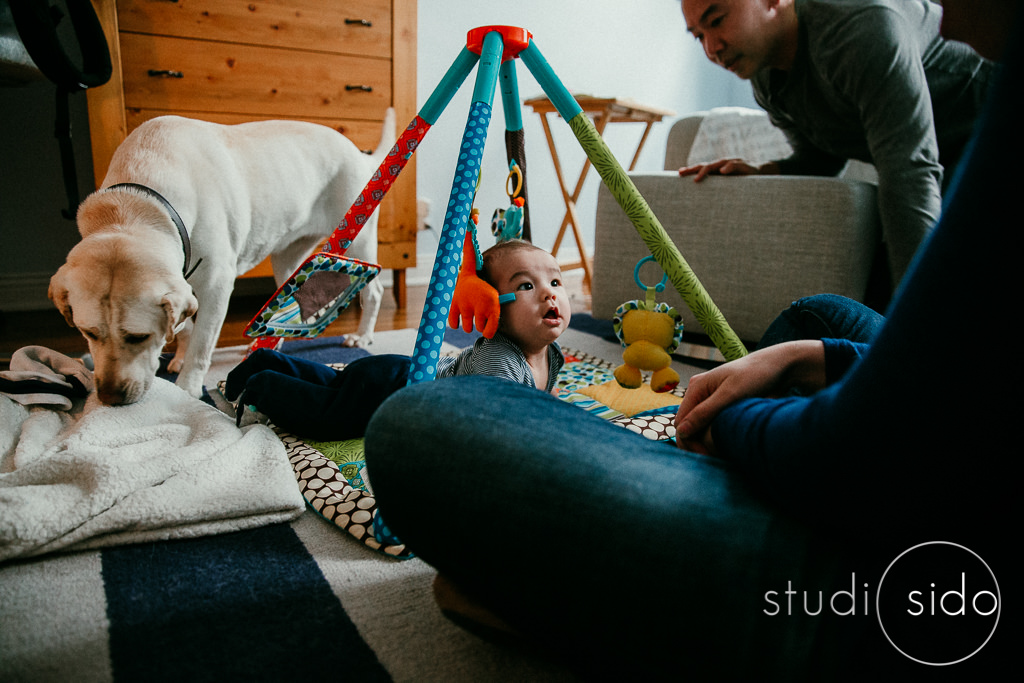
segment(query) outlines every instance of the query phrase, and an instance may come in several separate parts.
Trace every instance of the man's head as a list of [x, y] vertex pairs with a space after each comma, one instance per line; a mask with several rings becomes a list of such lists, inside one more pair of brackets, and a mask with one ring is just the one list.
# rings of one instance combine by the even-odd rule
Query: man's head
[[795, 56], [797, 41], [797, 24], [793, 0], [682, 0], [682, 9], [687, 29], [698, 41], [711, 61], [731, 71], [743, 79], [749, 79], [764, 68], [789, 69]]
[[567, 329], [571, 316], [569, 298], [562, 282], [562, 274], [557, 262], [550, 253], [523, 240], [510, 240], [497, 244], [483, 253], [483, 268], [479, 275], [502, 295], [512, 293], [516, 299], [502, 305], [499, 330], [514, 341], [527, 353], [538, 351], [557, 339]]

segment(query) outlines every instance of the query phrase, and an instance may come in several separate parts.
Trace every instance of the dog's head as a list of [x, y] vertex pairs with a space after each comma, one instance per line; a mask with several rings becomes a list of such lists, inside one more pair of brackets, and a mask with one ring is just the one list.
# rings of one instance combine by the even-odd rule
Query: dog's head
[[162, 264], [151, 245], [139, 236], [117, 232], [94, 234], [76, 245], [69, 254], [66, 262], [51, 279], [48, 295], [71, 326], [76, 327], [86, 339], [94, 362], [97, 395], [102, 404], [113, 405], [133, 403], [143, 396], [151, 384], [159, 365], [159, 356], [165, 344], [173, 339], [180, 326], [197, 311], [198, 303], [190, 287], [181, 274]]

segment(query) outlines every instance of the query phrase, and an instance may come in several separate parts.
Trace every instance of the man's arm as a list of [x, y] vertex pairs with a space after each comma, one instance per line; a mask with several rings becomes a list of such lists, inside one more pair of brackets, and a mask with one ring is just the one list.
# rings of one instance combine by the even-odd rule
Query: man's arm
[[892, 9], [876, 6], [852, 16], [848, 22], [823, 39], [830, 47], [821, 54], [820, 68], [827, 70], [837, 96], [856, 104], [868, 152], [879, 176], [878, 205], [894, 283], [900, 280], [917, 247], [931, 229], [940, 212], [942, 171], [934, 125], [930, 94], [923, 67], [918, 37], [904, 18]]
[[788, 175], [834, 176], [841, 172], [847, 162], [846, 158], [828, 153], [813, 143], [794, 121], [783, 112], [772, 105], [768, 92], [770, 74], [763, 74], [753, 80], [753, 92], [755, 100], [768, 114], [772, 124], [784, 134], [792, 151], [790, 156], [770, 162], [775, 166], [777, 174]]

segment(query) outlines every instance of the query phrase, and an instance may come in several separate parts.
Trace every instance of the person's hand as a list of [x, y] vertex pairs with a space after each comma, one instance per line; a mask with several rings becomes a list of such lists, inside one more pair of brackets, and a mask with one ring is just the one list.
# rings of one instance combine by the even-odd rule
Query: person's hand
[[781, 396], [796, 386], [811, 393], [825, 387], [824, 346], [820, 341], [809, 340], [783, 343], [762, 349], [709, 371], [692, 377], [675, 418], [677, 446], [685, 450], [710, 455], [717, 454], [709, 427], [714, 418], [726, 407], [744, 398]]
[[720, 159], [710, 163], [684, 167], [677, 170], [680, 176], [694, 175], [694, 182], [700, 182], [709, 175], [753, 175], [778, 174], [778, 167], [773, 161], [757, 166], [752, 165], [739, 158]]

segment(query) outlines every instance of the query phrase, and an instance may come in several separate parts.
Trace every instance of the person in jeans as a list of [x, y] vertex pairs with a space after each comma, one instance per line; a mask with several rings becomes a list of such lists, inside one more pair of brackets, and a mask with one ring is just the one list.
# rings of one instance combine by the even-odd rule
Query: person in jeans
[[[888, 565], [902, 552], [921, 542], [961, 543], [984, 559], [1007, 591], [1020, 571], [1011, 524], [1002, 507], [1020, 494], [1015, 475], [1022, 375], [1012, 324], [1020, 294], [1021, 231], [1006, 221], [1019, 213], [1015, 162], [1024, 157], [1019, 84], [1024, 82], [1022, 3], [1006, 0], [969, 3], [946, 0], [947, 18], [964, 15], [969, 21], [945, 27], [965, 37], [1012, 34], [994, 90], [950, 186], [942, 214], [877, 328], [868, 326], [868, 345], [851, 342], [856, 359], [818, 339], [783, 339], [692, 379], [678, 418], [681, 448], [645, 439], [544, 394], [482, 376], [420, 384], [398, 391], [379, 408], [366, 431], [366, 461], [379, 506], [392, 531], [453, 586], [528, 642], [580, 667], [588, 679], [624, 675], [634, 680], [889, 680], [891, 676], [984, 680], [1012, 661], [1014, 641], [1002, 623], [978, 654], [952, 666], [930, 668], [904, 656], [886, 640], [871, 600]], [[794, 396], [787, 376], [808, 383]]]

